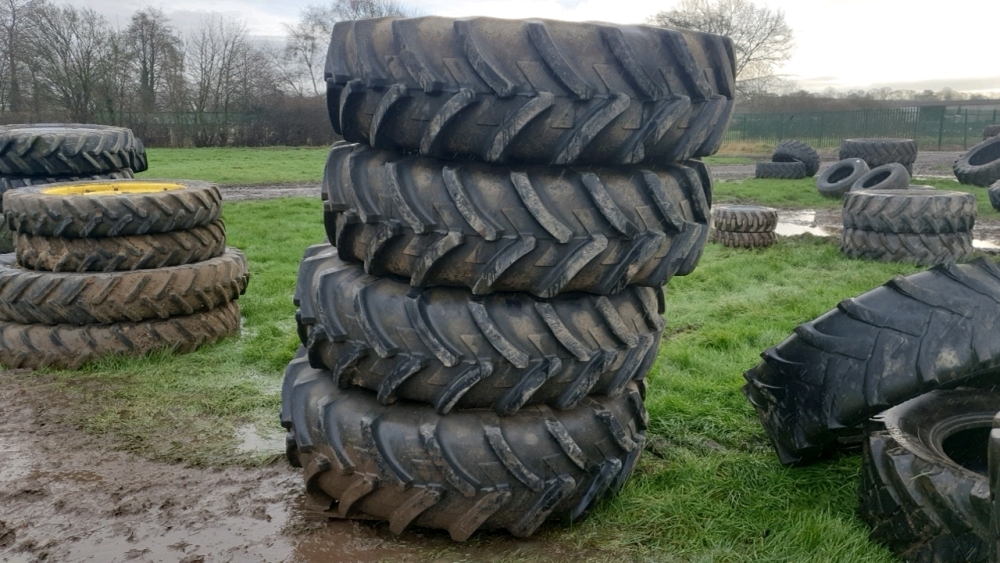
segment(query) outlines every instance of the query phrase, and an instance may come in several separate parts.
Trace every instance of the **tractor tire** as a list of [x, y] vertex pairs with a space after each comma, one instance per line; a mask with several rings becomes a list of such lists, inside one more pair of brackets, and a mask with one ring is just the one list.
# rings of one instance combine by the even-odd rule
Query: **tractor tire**
[[843, 139], [839, 152], [840, 161], [851, 158], [862, 158], [872, 169], [891, 163], [898, 163], [906, 167], [908, 173], [912, 176], [912, 166], [916, 159], [918, 151], [916, 142], [910, 139], [877, 139]]
[[762, 352], [763, 362], [745, 373], [748, 384], [743, 388], [784, 464], [806, 464], [838, 449], [838, 438], [858, 435], [857, 425], [887, 409], [942, 386], [961, 383], [977, 375], [1000, 366], [1000, 267], [981, 257], [968, 264], [947, 263], [922, 272], [895, 279], [858, 297], [844, 300], [835, 309], [795, 329], [795, 333], [779, 345]]
[[772, 162], [800, 162], [806, 165], [806, 176], [811, 177], [816, 175], [820, 166], [820, 159], [818, 153], [811, 147], [805, 143], [795, 140], [786, 140], [780, 142], [773, 153], [772, 158]]
[[774, 231], [778, 222], [778, 213], [776, 209], [767, 207], [744, 205], [720, 205], [712, 209], [712, 224], [715, 230], [744, 233], [765, 233]]
[[7, 254], [0, 257], [0, 322], [28, 324], [69, 325], [105, 324], [127, 321], [137, 322], [148, 319], [164, 319], [216, 308], [237, 298], [244, 293], [249, 279], [248, 262], [241, 251], [229, 248], [222, 256], [196, 264], [148, 270], [102, 273], [58, 273], [26, 270], [15, 265], [14, 255]]
[[844, 228], [841, 249], [844, 255], [850, 258], [884, 262], [901, 262], [924, 266], [931, 266], [948, 262], [963, 262], [969, 260], [974, 254], [971, 232], [932, 233], [915, 234], [909, 233], [892, 233]]
[[342, 262], [329, 246], [326, 251], [312, 257], [326, 264], [302, 267], [302, 273], [314, 272], [314, 277], [299, 279], [300, 323], [313, 326], [303, 328], [313, 367], [330, 369], [343, 387], [357, 386], [376, 391], [378, 401], [384, 405], [402, 399], [432, 404], [441, 415], [456, 409], [492, 409], [502, 416], [512, 415], [525, 405], [543, 403], [562, 410], [573, 408], [587, 395], [617, 396], [632, 380], [644, 378], [655, 357], [663, 324], [660, 307], [662, 295], [652, 288], [633, 286], [611, 297], [586, 294], [541, 301], [523, 293], [493, 294], [479, 298], [459, 288], [415, 289], [390, 278], [365, 275], [360, 267]]
[[806, 177], [807, 166], [800, 162], [757, 162], [755, 169], [755, 178], [762, 179], [801, 179]]
[[98, 125], [64, 124], [0, 125], [0, 175], [21, 177], [30, 176], [52, 177], [57, 176], [83, 176], [102, 175], [127, 169], [133, 172], [142, 172], [148, 168], [144, 146], [129, 129]]
[[994, 137], [977, 145], [961, 156], [955, 163], [953, 167], [954, 173], [960, 183], [986, 187], [1000, 180], [1000, 137]]
[[988, 190], [988, 194], [990, 202], [992, 206], [995, 210], [1000, 211], [1000, 181], [996, 181]]
[[363, 264], [367, 274], [403, 276], [415, 287], [446, 286], [469, 287], [477, 296], [500, 291], [522, 291], [546, 298], [574, 290], [609, 295], [629, 285], [660, 287], [681, 270], [690, 256], [699, 251], [708, 227], [710, 180], [693, 167], [681, 164], [652, 168], [559, 168], [543, 166], [501, 166], [471, 162], [457, 163], [380, 151], [358, 145], [340, 145], [332, 149], [326, 171], [325, 225], [342, 258]]
[[11, 253], [15, 252], [14, 238], [14, 234], [10, 229], [6, 219], [0, 219], [0, 255]]
[[50, 177], [14, 177], [0, 176], [0, 211], [2, 211], [2, 194], [9, 190], [13, 190], [31, 186], [47, 185], [56, 183], [101, 180], [115, 180], [132, 179], [135, 177], [130, 169], [111, 171], [106, 174], [99, 174], [82, 177], [78, 176]]
[[20, 233], [16, 235], [17, 263], [25, 269], [58, 272], [106, 272], [155, 269], [199, 263], [221, 256], [225, 250], [226, 234], [224, 222], [219, 220], [207, 225], [186, 230], [155, 234], [96, 238], [72, 238], [36, 236]]
[[338, 22], [334, 27], [325, 69], [328, 108], [335, 131], [346, 139], [376, 148], [447, 159], [559, 165], [582, 164], [620, 165], [647, 162], [677, 162], [716, 153], [734, 110], [735, 60], [732, 40], [722, 36], [648, 26], [532, 20], [509, 20], [480, 17], [463, 18], [421, 17]]
[[989, 545], [995, 541], [991, 529], [991, 507], [988, 475], [988, 443], [993, 419], [1000, 407], [1000, 392], [979, 389], [962, 388], [948, 391], [933, 391], [888, 410], [876, 421], [868, 425], [868, 435], [863, 444], [862, 476], [859, 491], [859, 517], [872, 528], [871, 539], [886, 546], [905, 562], [967, 563], [986, 563], [989, 559]]
[[850, 191], [855, 182], [869, 172], [870, 168], [861, 158], [851, 158], [837, 162], [824, 170], [817, 179], [817, 189], [822, 196], [833, 198], [842, 198], [844, 194]]
[[985, 140], [995, 137], [1000, 136], [1000, 125], [988, 125], [983, 129], [982, 139]]
[[910, 184], [910, 176], [906, 169], [903, 165], [896, 163], [890, 163], [873, 169], [856, 180], [849, 191], [856, 191], [876, 189], [879, 190], [904, 190], [908, 188]]
[[851, 191], [845, 198], [842, 212], [843, 228], [888, 233], [934, 234], [945, 233], [972, 233], [977, 215], [977, 201], [974, 195], [962, 192], [921, 189], [903, 189]]
[[152, 234], [185, 230], [215, 222], [221, 215], [221, 195], [216, 185], [199, 181], [148, 181], [129, 180], [116, 182], [102, 181], [68, 183], [55, 186], [32, 186], [9, 192], [4, 197], [5, 207], [4, 212], [12, 230], [37, 236], [83, 238]]
[[987, 457], [988, 469], [988, 484], [990, 492], [991, 516], [990, 528], [991, 538], [989, 542], [990, 552], [990, 563], [1000, 560], [1000, 519], [1000, 413], [994, 417], [988, 440], [988, 453]]
[[501, 418], [489, 411], [461, 411], [442, 417], [429, 406], [411, 403], [383, 406], [369, 390], [339, 388], [335, 374], [312, 368], [301, 350], [286, 371], [282, 392], [282, 423], [290, 432], [290, 457], [303, 467], [306, 492], [313, 502], [329, 509], [323, 513], [331, 517], [388, 520], [391, 533], [398, 534], [411, 527], [445, 529], [454, 541], [464, 541], [478, 530], [504, 529], [518, 537], [530, 537], [544, 521], [577, 522], [585, 518], [598, 502], [616, 494], [632, 474], [643, 448], [648, 420], [637, 384], [631, 382], [618, 398], [589, 397], [571, 411], [554, 411], [544, 406], [529, 407], [514, 417]]
[[774, 245], [777, 241], [777, 235], [773, 232], [733, 232], [712, 230], [711, 241], [718, 243], [731, 248], [742, 248], [747, 249], [766, 248]]
[[180, 317], [103, 325], [89, 325], [83, 326], [6, 323], [0, 322], [0, 364], [11, 369], [23, 368], [34, 369], [46, 368], [76, 369], [86, 363], [110, 356], [142, 356], [157, 350], [167, 349], [179, 353], [191, 352], [202, 346], [239, 333], [240, 327], [240, 312], [236, 300], [216, 308]]

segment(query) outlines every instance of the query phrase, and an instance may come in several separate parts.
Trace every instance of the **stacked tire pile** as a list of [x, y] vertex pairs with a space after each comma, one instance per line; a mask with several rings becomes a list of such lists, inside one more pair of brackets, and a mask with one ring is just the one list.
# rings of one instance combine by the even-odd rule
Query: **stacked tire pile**
[[[108, 179], [112, 180], [133, 178], [133, 173], [145, 171], [147, 167], [145, 151], [141, 141], [128, 129], [107, 126], [83, 124], [33, 124], [0, 126], [0, 196], [10, 190], [67, 181]], [[0, 224], [0, 253], [13, 252], [13, 236], [6, 222]]]
[[784, 140], [779, 143], [773, 153], [771, 162], [756, 162], [755, 177], [759, 179], [799, 179], [813, 176], [818, 172], [820, 165], [820, 159], [817, 152], [811, 146], [796, 140]]
[[775, 230], [778, 220], [778, 214], [776, 209], [759, 206], [721, 205], [713, 207], [712, 214], [712, 229], [710, 240], [732, 248], [766, 248], [778, 242]]
[[239, 331], [240, 315], [236, 300], [244, 291], [248, 281], [247, 261], [241, 251], [225, 247], [225, 229], [220, 219], [221, 197], [217, 187], [203, 182], [171, 181], [99, 180], [24, 187], [6, 192], [3, 197], [5, 219], [15, 233], [15, 254], [0, 255], [0, 363], [9, 368], [78, 368], [81, 364], [112, 355], [141, 355], [160, 349], [187, 352]]
[[308, 248], [301, 264], [295, 296], [301, 350], [285, 372], [281, 424], [288, 429], [288, 461], [303, 468], [308, 493], [329, 515], [387, 520], [393, 533], [415, 526], [447, 530], [454, 540], [465, 540], [478, 529], [502, 529], [526, 537], [547, 520], [576, 521], [622, 487], [634, 469], [645, 442], [644, 378], [656, 355], [664, 323], [662, 284], [695, 268], [708, 234], [712, 180], [698, 157], [716, 151], [733, 109], [733, 44], [724, 37], [650, 27], [476, 18], [457, 20], [429, 17], [341, 22], [334, 27], [326, 70], [331, 121], [347, 141], [332, 147], [324, 174], [324, 220], [330, 243]]
[[993, 124], [985, 127], [982, 134], [982, 138], [984, 141], [994, 137], [1000, 136], [1000, 124]]
[[[1000, 267], [981, 257], [967, 264], [946, 263], [916, 274], [897, 278], [860, 296], [842, 301], [835, 309], [796, 328], [792, 336], [762, 354], [763, 361], [745, 374], [748, 383], [744, 388], [783, 464], [804, 465], [862, 446], [862, 467], [859, 491], [859, 515], [871, 528], [871, 536], [908, 562], [986, 562], [995, 543], [987, 456], [991, 424], [1000, 407], [996, 370], [1000, 363]], [[995, 485], [1000, 449], [1000, 437], [994, 436], [992, 468]]]
[[839, 157], [840, 161], [857, 158], [862, 160], [872, 169], [888, 164], [895, 163], [903, 165], [911, 177], [913, 173], [912, 167], [917, 157], [918, 151], [916, 141], [909, 139], [861, 138], [863, 139], [843, 139], [839, 151]]

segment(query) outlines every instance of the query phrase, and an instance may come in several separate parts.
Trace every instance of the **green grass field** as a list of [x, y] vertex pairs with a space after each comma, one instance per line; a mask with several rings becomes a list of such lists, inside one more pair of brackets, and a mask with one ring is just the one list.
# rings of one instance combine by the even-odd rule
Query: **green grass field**
[[150, 170], [140, 175], [145, 178], [164, 178], [197, 179], [226, 184], [277, 184], [307, 182], [320, 183], [325, 160], [329, 149], [325, 147], [274, 147], [270, 148], [155, 148], [147, 149]]

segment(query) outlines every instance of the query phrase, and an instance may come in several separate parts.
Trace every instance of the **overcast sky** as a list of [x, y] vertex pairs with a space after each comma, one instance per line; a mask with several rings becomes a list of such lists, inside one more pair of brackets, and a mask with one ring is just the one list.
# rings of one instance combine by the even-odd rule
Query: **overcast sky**
[[[810, 90], [882, 87], [935, 90], [948, 86], [961, 91], [1000, 91], [1000, 63], [996, 62], [998, 30], [1000, 26], [1000, 0], [952, 0], [932, 3], [925, 0], [760, 0], [771, 7], [782, 9], [795, 34], [796, 52], [781, 71], [801, 87]], [[676, 0], [406, 0], [409, 6], [423, 14], [459, 17], [475, 15], [515, 18], [537, 17], [570, 20], [595, 20], [622, 23], [640, 23], [651, 14], [672, 8]], [[323, 0], [69, 0], [74, 5], [91, 7], [123, 25], [134, 10], [147, 5], [161, 7], [181, 29], [197, 21], [203, 14], [214, 11], [244, 19], [256, 35], [282, 35], [282, 23], [294, 23], [302, 7]]]

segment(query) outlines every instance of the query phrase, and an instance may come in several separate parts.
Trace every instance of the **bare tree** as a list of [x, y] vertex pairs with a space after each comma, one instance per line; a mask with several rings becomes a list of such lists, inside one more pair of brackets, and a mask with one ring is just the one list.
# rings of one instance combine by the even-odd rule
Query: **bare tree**
[[22, 108], [22, 81], [24, 73], [21, 62], [25, 59], [26, 37], [33, 13], [42, 3], [37, 0], [0, 0], [0, 115], [7, 110], [18, 113]]
[[126, 32], [129, 46], [133, 54], [134, 70], [137, 74], [138, 88], [141, 109], [147, 114], [156, 111], [158, 99], [167, 88], [173, 76], [182, 71], [183, 61], [180, 37], [176, 35], [166, 15], [159, 9], [148, 7], [135, 12], [132, 16]]
[[794, 47], [793, 32], [786, 22], [783, 11], [755, 5], [751, 0], [681, 0], [675, 9], [658, 13], [647, 19], [649, 24], [688, 29], [728, 36], [733, 40], [736, 57], [737, 89], [747, 96], [767, 90], [778, 76], [776, 72], [780, 65], [790, 58]]
[[334, 0], [329, 9], [337, 21], [343, 21], [387, 17], [405, 17], [412, 14], [412, 10], [404, 3], [398, 0]]

